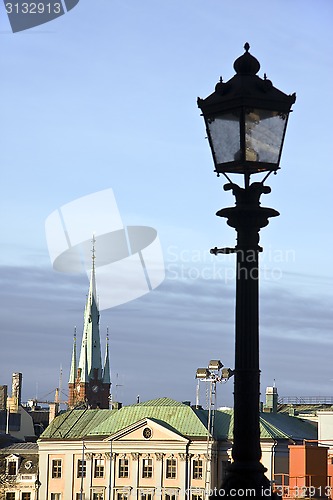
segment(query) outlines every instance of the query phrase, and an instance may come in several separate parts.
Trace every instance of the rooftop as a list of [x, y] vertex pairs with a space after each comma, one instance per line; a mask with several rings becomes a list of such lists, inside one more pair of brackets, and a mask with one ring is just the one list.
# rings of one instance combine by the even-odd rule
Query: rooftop
[[[42, 434], [40, 439], [71, 439], [94, 438], [111, 436], [145, 418], [149, 418], [154, 420], [183, 436], [191, 439], [195, 438], [199, 439], [206, 438], [208, 433], [207, 428], [208, 410], [195, 408], [168, 398], [159, 398], [153, 400], [123, 407], [119, 410], [92, 410], [88, 409], [68, 411], [58, 416]], [[293, 441], [317, 438], [317, 429], [313, 423], [282, 413], [260, 413], [260, 431], [262, 439], [287, 439]], [[233, 409], [216, 410], [214, 422], [214, 437], [218, 440], [232, 440], [233, 418]]]

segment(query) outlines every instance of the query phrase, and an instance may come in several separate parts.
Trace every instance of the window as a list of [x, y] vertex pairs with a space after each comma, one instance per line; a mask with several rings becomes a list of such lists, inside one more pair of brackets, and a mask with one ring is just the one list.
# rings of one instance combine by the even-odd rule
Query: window
[[177, 467], [177, 463], [176, 459], [172, 458], [170, 458], [166, 460], [166, 478], [171, 479], [175, 479], [176, 477]]
[[15, 492], [7, 492], [5, 498], [7, 500], [15, 500]]
[[59, 459], [54, 459], [56, 460], [52, 460], [52, 478], [61, 478], [62, 472], [62, 461]]
[[165, 494], [165, 500], [176, 500], [176, 498], [177, 498], [175, 494]]
[[126, 458], [120, 458], [119, 461], [119, 466], [118, 477], [121, 478], [128, 478], [129, 476], [129, 460]]
[[117, 493], [117, 500], [128, 500], [128, 495], [124, 493]]
[[98, 493], [93, 493], [93, 500], [103, 500], [104, 498], [103, 493], [101, 492], [96, 492]]
[[61, 500], [61, 493], [51, 493], [51, 500]]
[[76, 493], [76, 500], [85, 500], [85, 493], [82, 492], [82, 496], [81, 497], [81, 493]]
[[141, 493], [140, 498], [141, 496], [141, 500], [152, 500], [153, 496], [151, 493]]
[[86, 461], [84, 460], [80, 460], [79, 458], [77, 465], [77, 476], [78, 478], [82, 477], [86, 477]]
[[[153, 466], [152, 459], [147, 458], [143, 460], [142, 477], [145, 478], [152, 478], [153, 476]], [[147, 500], [152, 500], [150, 499], [144, 499]], [[146, 494], [141, 494], [144, 495]]]
[[[193, 460], [193, 479], [202, 479], [203, 475], [203, 464], [202, 460], [198, 459], [200, 460]], [[200, 494], [199, 497], [199, 498], [193, 500], [200, 500], [201, 498]], [[196, 495], [192, 496], [192, 498]]]
[[23, 492], [22, 495], [21, 500], [31, 500], [31, 493], [29, 492]]
[[203, 500], [203, 496], [200, 494], [192, 494], [192, 500]]
[[10, 461], [8, 461], [8, 475], [16, 475], [17, 473], [17, 462], [12, 460]]
[[97, 478], [103, 478], [104, 476], [104, 459], [95, 459], [94, 464], [94, 477]]

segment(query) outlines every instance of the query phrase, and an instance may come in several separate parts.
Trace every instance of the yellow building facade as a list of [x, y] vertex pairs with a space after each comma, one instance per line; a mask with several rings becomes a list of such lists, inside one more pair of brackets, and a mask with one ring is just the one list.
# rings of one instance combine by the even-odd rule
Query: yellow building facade
[[[208, 432], [209, 411], [164, 397], [114, 410], [84, 409], [65, 412], [55, 419], [39, 439], [39, 457], [40, 499], [49, 500], [206, 500], [211, 492], [220, 487], [231, 459], [233, 416], [232, 410], [215, 410], [214, 427]], [[288, 473], [289, 445], [316, 438], [316, 429], [312, 424], [290, 416], [272, 412], [260, 414], [262, 462], [267, 469], [267, 477], [273, 481], [276, 476]]]
[[[163, 398], [115, 410], [74, 410], [56, 418], [39, 440], [39, 462], [41, 486], [41, 498], [48, 500], [125, 500], [133, 499], [146, 500], [179, 500], [187, 498], [194, 500], [204, 500], [206, 491], [218, 484], [222, 478], [223, 471], [218, 469], [218, 463], [225, 464], [229, 459], [228, 450], [231, 446], [227, 442], [218, 444], [207, 431], [206, 426], [190, 406], [166, 398]], [[147, 416], [139, 419], [142, 414]]]

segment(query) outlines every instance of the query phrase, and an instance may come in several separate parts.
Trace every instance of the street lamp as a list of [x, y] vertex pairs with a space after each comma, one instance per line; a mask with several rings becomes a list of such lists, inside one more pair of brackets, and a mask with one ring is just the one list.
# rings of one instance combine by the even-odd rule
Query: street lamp
[[[212, 249], [210, 253], [237, 253], [236, 272], [235, 356], [234, 385], [234, 435], [232, 452], [233, 462], [229, 467], [225, 481], [222, 486], [225, 496], [244, 497], [249, 490], [254, 497], [266, 497], [272, 495], [269, 481], [265, 476], [266, 470], [261, 462], [259, 407], [260, 391], [259, 348], [259, 310], [258, 289], [259, 271], [258, 267], [259, 253], [263, 249], [258, 245], [260, 229], [268, 225], [268, 218], [280, 215], [276, 210], [260, 206], [260, 195], [270, 193], [270, 187], [263, 185], [266, 178], [278, 169], [290, 110], [296, 98], [295, 94], [287, 95], [275, 88], [265, 74], [263, 79], [257, 76], [261, 64], [249, 53], [249, 43], [244, 45], [245, 53], [234, 62], [235, 75], [226, 84], [220, 79], [213, 93], [205, 99], [198, 99], [198, 105], [203, 115], [217, 175], [223, 174], [228, 181], [223, 190], [231, 190], [236, 199], [236, 206], [218, 211], [218, 216], [227, 218], [228, 225], [236, 229], [237, 235], [237, 244], [235, 248]], [[244, 178], [244, 188], [231, 181], [228, 174], [242, 174]], [[264, 178], [259, 182], [250, 183], [250, 175], [264, 173]]]

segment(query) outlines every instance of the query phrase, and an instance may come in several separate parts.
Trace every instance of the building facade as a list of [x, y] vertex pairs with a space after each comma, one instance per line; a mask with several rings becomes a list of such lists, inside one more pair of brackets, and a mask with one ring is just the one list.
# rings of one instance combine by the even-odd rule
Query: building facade
[[[215, 466], [217, 457], [216, 441], [210, 439], [205, 426], [190, 406], [165, 398], [115, 410], [74, 410], [70, 415], [58, 417], [45, 432], [39, 441], [40, 453], [40, 475], [42, 484], [41, 491], [43, 498], [52, 500], [69, 499], [81, 500], [81, 492], [84, 500], [126, 500], [130, 498], [139, 498], [143, 500], [155, 500], [159, 499], [172, 500], [185, 497], [186, 490], [194, 500], [203, 498], [206, 485], [217, 482], [215, 467], [208, 469], [208, 455], [212, 458]], [[225, 451], [225, 460], [229, 459], [226, 446]]]
[[[214, 489], [220, 487], [231, 459], [233, 410], [215, 411], [214, 428], [210, 434], [207, 429], [208, 411], [166, 398], [153, 400], [124, 407], [118, 410], [72, 410], [57, 417], [42, 435], [39, 441], [39, 451], [41, 494], [43, 500], [151, 500], [205, 500]], [[309, 423], [293, 417], [270, 413], [261, 413], [261, 431], [262, 461], [267, 469], [267, 476], [272, 480], [276, 474], [288, 473], [288, 445], [316, 437], [316, 429]]]
[[6, 442], [0, 439], [0, 500], [39, 500], [39, 491], [38, 454], [38, 447], [36, 443], [28, 443], [20, 442], [10, 443], [7, 438]]

